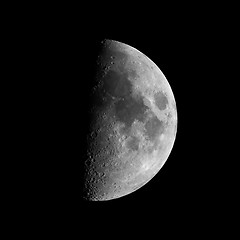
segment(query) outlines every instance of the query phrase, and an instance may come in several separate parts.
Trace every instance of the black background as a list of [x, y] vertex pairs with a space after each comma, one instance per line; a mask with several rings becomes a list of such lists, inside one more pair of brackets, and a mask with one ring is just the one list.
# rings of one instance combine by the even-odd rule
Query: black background
[[85, 134], [89, 121], [87, 113], [91, 104], [89, 97], [95, 72], [94, 64], [100, 47], [100, 41], [106, 38], [123, 42], [139, 50], [157, 64], [166, 77], [170, 84], [176, 100], [178, 115], [178, 127], [176, 139], [173, 149], [167, 161], [159, 173], [147, 184], [135, 192], [123, 198], [104, 203], [99, 203], [99, 206], [120, 204], [120, 206], [131, 204], [138, 206], [156, 204], [164, 205], [173, 210], [197, 203], [202, 196], [204, 176], [201, 171], [203, 162], [207, 159], [202, 158], [204, 146], [203, 136], [204, 132], [204, 120], [202, 116], [206, 108], [202, 99], [206, 94], [202, 83], [204, 76], [208, 70], [206, 63], [204, 36], [198, 31], [180, 26], [166, 30], [162, 29], [158, 33], [152, 34], [152, 29], [140, 31], [129, 29], [121, 31], [108, 31], [94, 30], [87, 32], [81, 30], [74, 36], [74, 40], [68, 38], [69, 46], [60, 58], [63, 62], [57, 68], [64, 71], [60, 76], [60, 80], [56, 79], [57, 87], [64, 107], [60, 109], [61, 125], [68, 124], [58, 133], [65, 135], [65, 129], [68, 137], [67, 144], [70, 148], [60, 161], [60, 169], [64, 169], [67, 161], [67, 172], [66, 179], [62, 175], [66, 191], [76, 202], [81, 201], [83, 205], [91, 208], [91, 204], [98, 203], [88, 203], [82, 200], [78, 190], [79, 169], [78, 165], [79, 161], [79, 155], [84, 155], [85, 145]]
[[[90, 24], [86, 21], [64, 22], [55, 21], [34, 23], [30, 32], [28, 28], [20, 31], [19, 36], [30, 35], [26, 42], [23, 37], [23, 45], [27, 47], [21, 51], [26, 57], [29, 80], [26, 84], [26, 88], [30, 95], [28, 102], [31, 112], [34, 135], [38, 136], [37, 144], [34, 141], [33, 156], [37, 156], [37, 166], [31, 175], [38, 180], [33, 183], [36, 194], [32, 196], [33, 201], [40, 202], [39, 207], [40, 212], [45, 211], [54, 216], [70, 215], [72, 219], [86, 218], [90, 220], [96, 212], [103, 214], [121, 214], [126, 209], [126, 214], [132, 211], [139, 214], [150, 211], [166, 214], [183, 215], [186, 211], [193, 214], [201, 211], [206, 202], [209, 202], [208, 196], [212, 191], [211, 185], [205, 181], [209, 178], [208, 162], [213, 158], [209, 151], [209, 141], [206, 127], [211, 125], [213, 110], [209, 100], [212, 96], [207, 89], [206, 81], [210, 81], [209, 70], [212, 69], [211, 60], [214, 50], [214, 40], [209, 37], [211, 29], [202, 29], [202, 23], [176, 22], [172, 24], [160, 23], [158, 27], [149, 25], [116, 27], [103, 25], [100, 20]], [[90, 121], [88, 113], [91, 102], [90, 94], [95, 76], [95, 64], [100, 48], [100, 40], [111, 39], [125, 43], [139, 50], [152, 60], [161, 70], [170, 84], [177, 104], [178, 126], [176, 138], [174, 146], [168, 159], [158, 174], [148, 183], [140, 189], [130, 195], [114, 200], [103, 202], [87, 202], [81, 198], [82, 166], [81, 158], [84, 158], [86, 147], [86, 134]], [[211, 116], [206, 119], [206, 115]]]
[[[8, 109], [6, 116], [11, 126], [2, 125], [3, 130], [7, 130], [10, 141], [3, 139], [10, 147], [6, 161], [10, 166], [7, 177], [3, 177], [3, 184], [8, 190], [6, 197], [10, 206], [3, 205], [3, 210], [7, 211], [8, 219], [3, 219], [12, 229], [7, 233], [32, 232], [39, 235], [50, 232], [63, 235], [65, 230], [68, 237], [73, 231], [78, 236], [84, 238], [94, 236], [129, 237], [131, 232], [142, 237], [170, 235], [198, 236], [210, 232], [221, 234], [230, 218], [224, 213], [236, 213], [232, 208], [231, 182], [226, 181], [232, 173], [232, 163], [237, 157], [229, 157], [232, 146], [232, 139], [224, 137], [227, 132], [235, 132], [235, 111], [228, 110], [229, 103], [224, 94], [229, 93], [232, 98], [232, 83], [238, 79], [238, 75], [231, 78], [228, 76], [235, 67], [231, 60], [238, 57], [234, 44], [237, 32], [235, 6], [218, 3], [172, 3], [166, 8], [165, 3], [135, 2], [122, 3], [118, 1], [101, 2], [77, 3], [77, 7], [70, 3], [38, 4], [10, 3], [8, 8], [4, 8], [2, 19], [2, 50], [7, 52], [2, 62], [8, 88], [1, 89], [7, 96], [3, 98], [3, 103]], [[104, 202], [87, 202], [81, 199], [81, 160], [85, 151], [85, 134], [88, 128], [88, 111], [92, 101], [89, 97], [95, 70], [94, 64], [99, 48], [99, 41], [107, 38], [120, 41], [138, 49], [159, 66], [169, 82], [176, 100], [178, 116], [178, 126], [176, 139], [169, 158], [157, 175], [147, 184], [135, 192], [122, 198]], [[224, 68], [230, 63], [231, 67], [224, 76]], [[229, 148], [224, 144], [228, 141], [231, 145]], [[4, 174], [8, 169], [1, 167]]]

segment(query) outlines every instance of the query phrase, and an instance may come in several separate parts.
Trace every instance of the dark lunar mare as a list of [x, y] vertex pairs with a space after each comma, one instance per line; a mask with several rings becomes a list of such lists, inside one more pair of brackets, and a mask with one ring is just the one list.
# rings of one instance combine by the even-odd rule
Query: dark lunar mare
[[155, 103], [156, 105], [159, 109], [160, 110], [164, 110], [166, 107], [168, 103], [167, 97], [166, 97], [164, 93], [160, 91], [160, 92], [155, 93], [154, 96]]
[[[140, 78], [139, 77], [135, 69], [130, 69], [125, 66], [128, 59], [128, 55], [122, 52], [115, 50], [111, 49], [106, 55], [102, 70], [99, 87], [99, 94], [102, 98], [97, 101], [105, 106], [112, 106], [113, 113], [115, 120], [119, 122], [124, 123], [124, 127], [120, 132], [127, 135], [130, 133], [133, 122], [137, 120], [144, 123], [148, 114], [146, 111], [150, 108], [144, 104], [143, 98], [140, 94], [136, 96], [132, 94], [132, 83], [130, 79]], [[153, 113], [153, 117], [148, 120], [145, 125], [145, 133], [149, 141], [154, 141], [159, 134], [163, 132], [164, 128], [163, 124]], [[132, 136], [128, 143], [128, 147], [133, 150], [137, 150], [139, 141]], [[155, 100], [160, 109], [164, 106], [165, 102], [164, 96], [155, 94]], [[106, 62], [108, 58], [109, 62]]]
[[132, 136], [128, 142], [127, 143], [127, 148], [133, 151], [137, 151], [139, 148], [139, 144], [140, 140], [135, 136]]
[[135, 120], [143, 121], [146, 116], [145, 112], [149, 108], [144, 104], [143, 97], [139, 95], [137, 96], [133, 96], [132, 91], [132, 84], [129, 78], [137, 78], [138, 76], [136, 70], [132, 69], [130, 70], [124, 67], [128, 59], [128, 55], [121, 52], [115, 51], [111, 52], [113, 59], [117, 59], [113, 69], [108, 70], [103, 77], [101, 86], [102, 90], [101, 92], [105, 94], [106, 101], [110, 99], [114, 101], [114, 105], [113, 109], [116, 120], [120, 122], [125, 124], [124, 131], [127, 132], [131, 128], [132, 124]]
[[148, 120], [145, 125], [145, 133], [149, 139], [151, 141], [155, 140], [156, 137], [160, 134], [164, 132], [164, 126], [163, 122], [159, 120], [156, 116], [154, 116]]

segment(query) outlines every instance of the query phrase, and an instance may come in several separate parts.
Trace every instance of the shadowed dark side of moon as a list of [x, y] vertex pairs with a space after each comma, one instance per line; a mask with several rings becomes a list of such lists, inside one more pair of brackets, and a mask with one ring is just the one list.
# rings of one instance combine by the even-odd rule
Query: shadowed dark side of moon
[[[102, 48], [96, 63], [96, 76], [91, 93], [90, 118], [91, 124], [87, 138], [87, 151], [86, 158], [84, 162], [84, 173], [83, 196], [85, 199], [95, 201], [108, 200], [124, 196], [138, 189], [149, 181], [160, 169], [170, 152], [173, 145], [174, 137], [170, 136], [175, 134], [171, 123], [173, 114], [166, 111], [166, 118], [163, 122], [156, 113], [167, 110], [167, 105], [170, 106], [172, 94], [169, 84], [167, 85], [170, 95], [154, 94], [155, 111], [143, 92], [148, 89], [145, 81], [161, 73], [152, 74], [153, 67], [150, 67], [150, 60], [135, 49], [121, 43], [107, 40], [102, 43]], [[137, 81], [141, 82], [141, 79], [145, 79], [135, 90], [133, 87]], [[166, 135], [168, 140], [160, 140], [161, 134]], [[143, 147], [143, 137], [146, 141], [149, 147]], [[164, 78], [163, 75], [158, 79]], [[155, 72], [159, 72], [156, 68]]]

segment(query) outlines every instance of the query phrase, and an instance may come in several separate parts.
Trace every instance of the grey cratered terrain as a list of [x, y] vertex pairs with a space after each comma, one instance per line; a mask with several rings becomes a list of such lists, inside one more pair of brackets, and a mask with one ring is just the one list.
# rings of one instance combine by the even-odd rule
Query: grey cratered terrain
[[108, 200], [118, 198], [127, 195], [143, 186], [157, 174], [167, 159], [173, 147], [176, 134], [177, 124], [177, 116], [175, 100], [170, 85], [161, 71], [152, 60], [136, 49], [120, 42], [107, 40], [102, 43], [102, 50], [97, 62], [98, 66], [96, 76], [96, 84], [92, 90], [93, 103], [91, 111], [92, 115], [91, 120], [91, 130], [88, 136], [88, 146], [87, 157], [85, 165], [85, 171], [84, 198], [90, 200]]

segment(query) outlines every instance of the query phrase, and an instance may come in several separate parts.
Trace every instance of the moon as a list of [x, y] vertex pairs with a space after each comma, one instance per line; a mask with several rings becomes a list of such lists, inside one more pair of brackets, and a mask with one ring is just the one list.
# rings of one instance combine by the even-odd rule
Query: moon
[[[94, 89], [94, 94], [97, 96], [93, 108], [94, 117], [93, 118], [95, 132], [93, 130], [89, 141], [91, 146], [89, 152], [86, 167], [85, 193], [84, 198], [93, 201], [102, 201], [114, 199], [126, 196], [143, 186], [153, 178], [161, 169], [172, 151], [176, 136], [177, 128], [177, 112], [175, 98], [169, 83], [163, 73], [153, 61], [137, 49], [124, 43], [112, 40], [105, 40], [103, 43], [103, 50], [98, 59], [98, 71], [97, 75], [99, 80]], [[126, 134], [120, 130], [124, 128], [125, 124], [115, 117], [112, 109], [116, 108], [118, 103], [125, 100], [128, 92], [136, 99], [141, 97], [147, 110], [146, 118], [144, 124], [152, 116], [156, 116], [158, 120], [163, 123], [164, 129], [157, 136], [154, 141], [154, 149], [148, 152], [143, 146], [150, 144], [149, 140], [146, 144], [144, 130], [145, 125], [139, 120], [134, 120], [128, 129]], [[132, 84], [130, 90], [119, 83], [112, 77], [108, 82], [103, 79], [111, 72], [115, 77], [115, 73], [127, 76], [128, 82]], [[164, 93], [167, 98], [167, 106], [162, 111], [157, 105], [155, 95], [160, 92]], [[140, 141], [135, 151], [130, 152], [126, 145], [132, 140], [134, 135]], [[109, 93], [106, 88], [114, 86], [114, 91]], [[126, 115], [121, 115], [122, 119], [128, 119]], [[131, 138], [127, 135], [131, 132]]]

